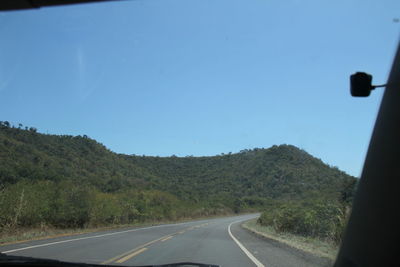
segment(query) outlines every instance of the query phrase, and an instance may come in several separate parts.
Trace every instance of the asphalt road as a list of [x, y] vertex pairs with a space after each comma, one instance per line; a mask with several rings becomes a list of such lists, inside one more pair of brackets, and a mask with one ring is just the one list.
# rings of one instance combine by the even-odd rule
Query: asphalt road
[[54, 259], [73, 262], [120, 265], [142, 265], [161, 264], [179, 262], [194, 262], [214, 264], [222, 266], [236, 266], [240, 267], [255, 266], [327, 266], [328, 262], [272, 241], [261, 238], [241, 228], [240, 223], [246, 220], [257, 217], [257, 214], [204, 220], [175, 224], [171, 224], [140, 228], [124, 229], [33, 241], [4, 246], [0, 246], [0, 251], [9, 255]]

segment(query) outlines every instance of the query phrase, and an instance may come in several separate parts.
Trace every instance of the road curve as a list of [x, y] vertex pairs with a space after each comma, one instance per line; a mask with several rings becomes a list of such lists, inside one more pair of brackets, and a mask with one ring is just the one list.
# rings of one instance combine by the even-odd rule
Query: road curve
[[257, 217], [257, 214], [203, 220], [174, 224], [170, 224], [139, 228], [124, 229], [91, 233], [72, 236], [25, 242], [11, 245], [0, 246], [0, 251], [9, 255], [24, 256], [62, 260], [63, 261], [133, 266], [171, 263], [176, 262], [195, 262], [231, 266], [245, 267], [250, 266], [264, 267], [279, 266], [319, 266], [328, 265], [326, 261], [311, 256], [256, 236], [240, 227], [240, 222]]

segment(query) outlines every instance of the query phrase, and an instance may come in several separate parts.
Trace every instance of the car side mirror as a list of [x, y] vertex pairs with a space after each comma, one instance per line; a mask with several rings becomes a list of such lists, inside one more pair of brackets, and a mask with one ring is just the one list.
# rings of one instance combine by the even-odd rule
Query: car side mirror
[[377, 87], [384, 87], [387, 85], [380, 85], [376, 86], [372, 85], [372, 75], [362, 72], [358, 72], [356, 73], [351, 75], [350, 78], [350, 87], [351, 95], [354, 97], [367, 97], [370, 95], [371, 91], [375, 89]]

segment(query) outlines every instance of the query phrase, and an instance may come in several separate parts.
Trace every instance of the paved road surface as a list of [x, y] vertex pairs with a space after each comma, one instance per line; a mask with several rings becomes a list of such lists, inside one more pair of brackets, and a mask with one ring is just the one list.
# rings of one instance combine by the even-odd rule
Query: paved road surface
[[189, 222], [132, 229], [123, 229], [41, 240], [4, 246], [0, 246], [0, 251], [9, 255], [26, 256], [55, 259], [66, 261], [119, 265], [139, 265], [160, 264], [178, 262], [195, 262], [217, 264], [221, 266], [236, 266], [240, 267], [255, 266], [263, 266], [267, 267], [276, 266], [326, 266], [327, 262], [282, 245], [276, 242], [272, 242], [259, 237], [241, 228], [240, 222], [259, 216], [255, 214]]

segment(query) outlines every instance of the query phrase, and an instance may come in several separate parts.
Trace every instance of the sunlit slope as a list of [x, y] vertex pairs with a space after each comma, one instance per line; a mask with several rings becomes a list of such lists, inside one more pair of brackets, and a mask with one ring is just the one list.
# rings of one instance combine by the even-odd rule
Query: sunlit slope
[[319, 194], [342, 201], [350, 201], [356, 180], [338, 169], [331, 167], [297, 147], [289, 145], [274, 146], [267, 149], [244, 150], [238, 153], [206, 157], [161, 157], [131, 156], [114, 153], [101, 144], [85, 136], [52, 135], [37, 133], [35, 129], [27, 130], [2, 126], [0, 128], [0, 183], [5, 186], [24, 180], [43, 180], [62, 181], [69, 180], [75, 183], [91, 185], [104, 192], [114, 192], [128, 188], [143, 189], [155, 189], [172, 193], [180, 199], [195, 203], [216, 201], [230, 205], [241, 205], [237, 201], [257, 202], [259, 198], [300, 198], [305, 195]]

